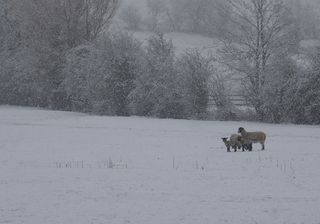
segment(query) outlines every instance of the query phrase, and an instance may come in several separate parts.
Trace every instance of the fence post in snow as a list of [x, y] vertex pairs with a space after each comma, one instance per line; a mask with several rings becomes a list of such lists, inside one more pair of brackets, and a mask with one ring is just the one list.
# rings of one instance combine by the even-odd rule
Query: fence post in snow
[[173, 156], [172, 161], [172, 168], [175, 169], [175, 156]]

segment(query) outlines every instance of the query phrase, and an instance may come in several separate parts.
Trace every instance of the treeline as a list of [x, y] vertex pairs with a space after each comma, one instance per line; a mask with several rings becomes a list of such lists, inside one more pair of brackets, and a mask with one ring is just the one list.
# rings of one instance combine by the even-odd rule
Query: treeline
[[[91, 42], [86, 42], [65, 52], [60, 62], [53, 65], [54, 59], [46, 65], [43, 64], [40, 58], [32, 64], [20, 64], [15, 57], [11, 59], [13, 63], [11, 68], [9, 62], [1, 74], [1, 104], [10, 104], [46, 107], [54, 109], [88, 112], [99, 114], [122, 116], [136, 115], [143, 116], [150, 116], [164, 118], [193, 118], [204, 119], [208, 117], [209, 94], [209, 83], [215, 75], [214, 70], [211, 64], [213, 58], [204, 56], [198, 50], [190, 50], [177, 58], [171, 41], [165, 39], [162, 33], [156, 34], [148, 40], [147, 46], [143, 47], [141, 43], [125, 32], [118, 32], [113, 34], [103, 35]], [[36, 64], [40, 62], [44, 73], [40, 74], [36, 70]], [[50, 70], [55, 65], [58, 71]], [[28, 58], [19, 58], [22, 62]]]
[[209, 87], [209, 82], [215, 82], [215, 71], [211, 63], [213, 58], [204, 56], [196, 50], [190, 50], [180, 57], [176, 58], [172, 43], [164, 38], [162, 32], [150, 37], [146, 47], [125, 32], [106, 32], [118, 6], [118, 2], [114, 0], [76, 0], [51, 0], [37, 1], [1, 0], [0, 33], [1, 42], [0, 61], [1, 65], [0, 76], [0, 104], [7, 104], [43, 107], [53, 109], [77, 111], [120, 116], [136, 115], [169, 118], [197, 118], [204, 119], [208, 117]]
[[146, 47], [125, 32], [105, 33], [117, 7], [117, 2], [97, 0], [87, 1], [67, 1], [61, 0], [35, 1], [7, 1], [1, 0], [1, 11], [0, 24], [1, 32], [0, 61], [1, 65], [0, 76], [0, 104], [9, 104], [42, 107], [54, 109], [88, 112], [101, 114], [127, 116], [132, 115], [178, 118], [205, 118], [208, 105], [209, 92], [207, 84], [212, 71], [209, 57], [203, 57], [198, 51], [191, 51], [177, 59], [171, 42], [164, 39], [163, 34], [160, 33], [150, 38]]
[[169, 32], [184, 32], [202, 34], [212, 36], [217, 36], [222, 34], [227, 26], [228, 18], [220, 13], [221, 8], [228, 10], [228, 5], [222, 0], [203, 0], [199, 1], [189, 0], [146, 0], [147, 14], [143, 14], [139, 6], [134, 2], [129, 2], [121, 8], [119, 17], [125, 24], [126, 28], [133, 30], [143, 30]]
[[140, 42], [125, 33], [115, 33], [88, 45], [82, 45], [69, 51], [66, 57], [66, 61], [61, 72], [65, 78], [61, 86], [61, 92], [65, 92], [68, 100], [67, 107], [74, 111], [94, 112], [102, 114], [126, 116], [130, 115], [151, 116], [165, 118], [188, 118], [192, 117], [205, 118], [207, 110], [209, 97], [208, 80], [211, 73], [210, 60], [196, 51], [191, 51], [176, 60], [172, 43], [166, 40], [161, 33], [150, 37], [146, 47], [142, 47]]
[[[273, 122], [286, 122], [320, 124], [320, 48], [302, 49], [299, 44], [299, 36], [296, 32], [296, 22], [291, 12], [281, 0], [230, 0], [228, 7], [221, 7], [220, 14], [228, 14], [229, 27], [220, 39], [222, 44], [215, 55], [204, 55], [196, 49], [190, 50], [179, 56], [175, 55], [171, 41], [165, 39], [163, 33], [157, 31], [144, 45], [125, 32], [112, 32], [108, 29], [119, 3], [115, 0], [48, 0], [38, 1], [0, 0], [0, 104], [8, 104], [32, 106], [119, 116], [128, 116], [132, 115], [171, 118], [221, 119], [225, 120], [246, 119]], [[241, 110], [234, 106], [230, 98], [230, 77], [241, 81], [240, 94], [244, 96], [249, 109]], [[213, 108], [210, 101], [214, 101]]]
[[[228, 29], [232, 29], [232, 14], [234, 11], [234, 6], [233, 1], [219, 0], [145, 0], [146, 3], [147, 13], [141, 12], [145, 9], [140, 9], [141, 6], [134, 1], [128, 1], [120, 10], [119, 16], [129, 30], [143, 30], [169, 32], [182, 32], [195, 33], [215, 37], [221, 37], [228, 32]], [[300, 40], [307, 39], [320, 39], [320, 16], [319, 18], [320, 9], [319, 4], [315, 1], [291, 0], [283, 0], [285, 6], [292, 12], [291, 16], [294, 21], [295, 30], [297, 35]], [[244, 3], [241, 7], [246, 7]]]

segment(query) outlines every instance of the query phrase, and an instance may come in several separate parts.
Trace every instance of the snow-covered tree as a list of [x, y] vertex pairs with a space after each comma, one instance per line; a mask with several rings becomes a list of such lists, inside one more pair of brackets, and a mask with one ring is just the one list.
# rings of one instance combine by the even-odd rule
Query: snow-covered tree
[[36, 73], [34, 67], [38, 59], [31, 53], [27, 47], [23, 46], [23, 41], [21, 37], [21, 32], [19, 29], [18, 23], [11, 10], [10, 3], [11, 2], [2, 0], [0, 8], [0, 94], [1, 96], [0, 103], [25, 105], [44, 106], [43, 88], [37, 86], [37, 84], [44, 81], [41, 77], [41, 74]]
[[103, 37], [93, 44], [87, 45], [82, 45], [69, 51], [67, 55], [67, 59], [63, 71], [65, 78], [62, 87], [65, 90], [70, 101], [72, 110], [97, 112], [101, 114], [118, 115], [130, 115], [129, 100], [129, 95], [133, 89], [135, 80], [140, 71], [141, 61], [143, 54], [140, 43], [125, 33], [117, 33], [107, 37]]
[[261, 120], [265, 119], [264, 100], [265, 100], [264, 89], [267, 84], [266, 80], [268, 76], [272, 71], [272, 67], [271, 60], [275, 61], [279, 55], [292, 55], [297, 48], [297, 42], [294, 33], [292, 21], [290, 19], [290, 13], [281, 0], [227, 0], [232, 10], [232, 14], [230, 19], [232, 27], [222, 40], [224, 46], [220, 51], [220, 61], [226, 65], [237, 74], [243, 76], [243, 87], [247, 100], [255, 109], [258, 115]]
[[162, 33], [153, 36], [148, 40], [148, 44], [146, 51], [144, 70], [142, 74], [137, 78], [136, 87], [131, 95], [135, 114], [139, 115], [148, 116], [166, 117], [177, 118], [183, 117], [184, 112], [183, 95], [183, 83], [179, 80], [180, 78], [174, 68], [174, 49], [171, 41], [167, 41]]
[[264, 103], [263, 108], [265, 112], [265, 120], [277, 123], [291, 121], [291, 115], [297, 111], [296, 104], [299, 94], [301, 83], [300, 72], [297, 66], [295, 61], [291, 58], [287, 57], [286, 55], [282, 55], [282, 57], [277, 57], [275, 61], [272, 61], [272, 67], [270, 73], [266, 78], [265, 84], [263, 89]]
[[211, 61], [209, 57], [202, 56], [198, 49], [189, 50], [180, 57], [177, 63], [178, 71], [185, 81], [185, 101], [189, 107], [187, 109], [190, 116], [198, 118], [205, 118], [207, 114], [208, 105], [209, 101], [209, 95], [208, 82], [209, 78], [212, 73], [212, 68], [210, 64]]
[[320, 92], [319, 88], [320, 84], [320, 48], [318, 47], [310, 54], [311, 68], [306, 73], [303, 78], [303, 83], [299, 90], [299, 94], [296, 100], [295, 120], [293, 120], [297, 123], [301, 123], [320, 124]]
[[133, 90], [135, 86], [135, 81], [138, 75], [141, 73], [144, 53], [141, 47], [141, 43], [134, 39], [129, 35], [125, 33], [116, 33], [110, 37], [106, 40], [101, 40], [99, 46], [103, 49], [106, 56], [108, 67], [107, 75], [105, 80], [106, 84], [105, 91], [109, 109], [109, 113], [113, 115], [124, 116], [130, 115], [132, 112], [130, 106], [130, 101], [129, 96]]
[[98, 92], [101, 92], [104, 88], [103, 82], [104, 80], [104, 72], [105, 68], [101, 52], [92, 45], [81, 45], [69, 51], [66, 56], [66, 61], [63, 68], [62, 73], [64, 77], [64, 81], [60, 87], [62, 91], [66, 91], [67, 96], [70, 101], [71, 110], [76, 111], [93, 111], [94, 104], [97, 99]]
[[[33, 72], [33, 77], [24, 77], [25, 79], [34, 81], [32, 83], [38, 88], [32, 88], [44, 90], [40, 97], [42, 106], [52, 106], [56, 94], [64, 78], [61, 71], [64, 63], [66, 52], [86, 42], [93, 42], [98, 36], [106, 31], [118, 6], [118, 0], [46, 0], [40, 1], [34, 0], [26, 1], [12, 0], [7, 2], [10, 8], [9, 13], [15, 18], [16, 26], [19, 30], [21, 48], [25, 51], [29, 51], [29, 58], [35, 58], [36, 63], [31, 63]], [[28, 93], [22, 95], [28, 96]]]

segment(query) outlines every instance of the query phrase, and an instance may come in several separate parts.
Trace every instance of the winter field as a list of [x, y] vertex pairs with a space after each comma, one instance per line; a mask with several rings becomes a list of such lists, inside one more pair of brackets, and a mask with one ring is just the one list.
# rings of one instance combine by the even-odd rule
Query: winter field
[[[91, 116], [77, 113], [47, 111], [29, 108], [6, 107], [0, 106], [0, 223], [91, 224], [172, 224], [185, 223], [192, 224], [235, 223], [240, 224], [261, 223], [320, 224], [320, 147], [320, 126], [275, 125], [243, 122], [222, 122], [148, 119], [135, 117], [125, 118]], [[254, 145], [254, 152], [227, 152], [220, 138], [235, 133], [240, 125], [250, 130], [264, 130], [267, 134], [266, 151], [260, 151], [260, 145]]]

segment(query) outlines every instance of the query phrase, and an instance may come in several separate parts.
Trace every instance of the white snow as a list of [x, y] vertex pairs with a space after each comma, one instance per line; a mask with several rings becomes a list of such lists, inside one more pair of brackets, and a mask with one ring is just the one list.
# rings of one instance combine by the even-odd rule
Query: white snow
[[[297, 223], [316, 224], [320, 223], [320, 147], [320, 126], [278, 125], [244, 122], [193, 121], [179, 120], [162, 120], [132, 117], [128, 118], [91, 116], [78, 113], [58, 112], [27, 108], [8, 107], [0, 106], [0, 223], [29, 223], [120, 224], [126, 223], [139, 224], [169, 224], [186, 223], [190, 224], [235, 223], [239, 224], [262, 223]], [[236, 132], [240, 125], [249, 130], [264, 130], [267, 134], [266, 151], [260, 151], [260, 145], [254, 145], [254, 152], [227, 152], [220, 138]]]

